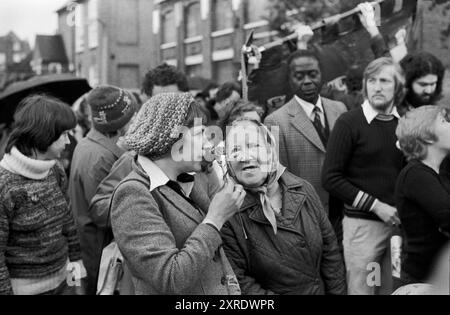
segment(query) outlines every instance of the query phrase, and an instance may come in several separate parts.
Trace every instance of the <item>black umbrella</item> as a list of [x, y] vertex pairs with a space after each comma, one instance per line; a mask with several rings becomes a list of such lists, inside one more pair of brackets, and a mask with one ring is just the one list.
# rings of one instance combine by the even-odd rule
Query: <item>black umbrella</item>
[[37, 76], [25, 81], [13, 83], [0, 94], [0, 123], [12, 123], [14, 112], [21, 101], [28, 96], [37, 93], [43, 93], [53, 96], [70, 105], [76, 101], [81, 96], [92, 89], [86, 79], [82, 78], [78, 78], [69, 74], [59, 74], [53, 75]]

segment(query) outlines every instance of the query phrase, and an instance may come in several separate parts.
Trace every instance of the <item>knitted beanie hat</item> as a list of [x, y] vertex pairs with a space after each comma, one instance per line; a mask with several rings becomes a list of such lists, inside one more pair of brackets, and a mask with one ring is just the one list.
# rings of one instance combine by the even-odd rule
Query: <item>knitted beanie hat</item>
[[141, 155], [154, 159], [160, 158], [169, 152], [174, 144], [180, 139], [179, 129], [185, 121], [190, 107], [195, 101], [193, 97], [190, 93], [163, 93], [153, 97], [143, 105], [136, 118], [127, 133], [125, 140], [128, 147]]
[[134, 98], [128, 92], [116, 87], [110, 86], [101, 86], [92, 90], [87, 97], [87, 102], [91, 108], [93, 127], [100, 132], [105, 133], [115, 132], [127, 125], [137, 110], [138, 106]]

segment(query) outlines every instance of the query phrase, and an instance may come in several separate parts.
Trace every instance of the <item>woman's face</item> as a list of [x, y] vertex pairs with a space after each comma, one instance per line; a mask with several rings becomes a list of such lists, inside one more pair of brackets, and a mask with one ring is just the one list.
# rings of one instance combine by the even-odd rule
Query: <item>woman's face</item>
[[435, 133], [437, 137], [438, 140], [434, 145], [443, 150], [450, 152], [450, 122], [448, 122], [445, 116], [441, 113], [440, 113], [437, 118], [435, 124]]
[[270, 162], [269, 149], [264, 138], [264, 134], [259, 126], [251, 122], [243, 121], [232, 127], [228, 134], [227, 139], [226, 148], [227, 158], [236, 176], [238, 182], [244, 186], [250, 188], [256, 188], [262, 186], [267, 179], [270, 166]]
[[68, 135], [70, 131], [66, 131], [61, 134], [61, 136], [50, 146], [45, 154], [46, 158], [50, 160], [58, 159], [60, 158], [63, 151], [65, 150], [66, 146], [70, 144], [70, 140]]

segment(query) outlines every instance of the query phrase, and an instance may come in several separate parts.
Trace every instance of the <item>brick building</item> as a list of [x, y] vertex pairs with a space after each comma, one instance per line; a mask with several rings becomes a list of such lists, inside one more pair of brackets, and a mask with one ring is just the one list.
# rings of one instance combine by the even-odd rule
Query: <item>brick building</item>
[[152, 64], [152, 56], [151, 52], [152, 38], [151, 33], [152, 23], [153, 1], [149, 0], [77, 0], [69, 3], [57, 11], [59, 32], [63, 38], [69, 61], [69, 66], [78, 76], [87, 77], [92, 87], [101, 84], [110, 84], [132, 89], [140, 89], [141, 81], [145, 73]]
[[201, 76], [212, 79], [219, 83], [238, 78], [237, 74], [240, 67], [240, 50], [251, 30], [255, 30], [255, 43], [259, 44], [270, 41], [272, 34], [264, 17], [268, 13], [264, 10], [270, 0], [155, 0], [153, 15], [153, 31], [154, 37], [153, 54], [159, 62], [166, 62], [182, 69], [190, 76]]

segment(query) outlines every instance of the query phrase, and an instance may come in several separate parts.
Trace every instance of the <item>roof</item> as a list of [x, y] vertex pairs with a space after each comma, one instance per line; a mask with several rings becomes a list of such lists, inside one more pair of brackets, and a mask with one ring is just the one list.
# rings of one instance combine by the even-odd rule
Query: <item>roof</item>
[[36, 38], [35, 49], [35, 53], [38, 53], [43, 62], [48, 63], [52, 63], [52, 62], [65, 64], [69, 63], [65, 48], [62, 36], [60, 35], [37, 35]]
[[78, 3], [82, 1], [83, 0], [70, 0], [68, 1], [62, 6], [58, 9], [57, 8], [56, 13], [60, 13], [68, 8], [75, 3]]

